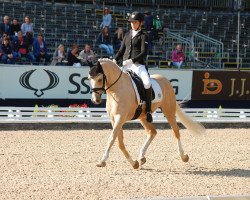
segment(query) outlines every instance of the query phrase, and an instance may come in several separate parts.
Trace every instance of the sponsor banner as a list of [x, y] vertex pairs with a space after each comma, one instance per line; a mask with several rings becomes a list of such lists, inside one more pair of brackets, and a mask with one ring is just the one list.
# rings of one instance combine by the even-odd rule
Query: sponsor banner
[[91, 99], [89, 82], [87, 78], [88, 74], [88, 68], [83, 68], [63, 67], [59, 66], [37, 67], [33, 66], [25, 67], [20, 66], [18, 67], [13, 66], [11, 67], [0, 67], [0, 72], [1, 82], [0, 91], [1, 89], [0, 97], [3, 99], [10, 99], [8, 98], [17, 99]]
[[193, 72], [188, 70], [172, 70], [161, 69], [157, 70], [153, 70], [149, 71], [151, 75], [152, 74], [160, 74], [168, 79], [171, 83], [175, 91], [176, 99], [179, 100], [189, 100], [191, 99], [192, 81], [192, 76]]
[[250, 72], [244, 71], [194, 71], [193, 74], [192, 100], [250, 100]]
[[[88, 77], [89, 68], [85, 67], [77, 68], [78, 67], [46, 66], [0, 66], [0, 98], [3, 99], [91, 99], [91, 91], [90, 84]], [[192, 71], [168, 70], [150, 70], [150, 74], [160, 74], [168, 78], [173, 86], [178, 100], [189, 99], [191, 98]]]

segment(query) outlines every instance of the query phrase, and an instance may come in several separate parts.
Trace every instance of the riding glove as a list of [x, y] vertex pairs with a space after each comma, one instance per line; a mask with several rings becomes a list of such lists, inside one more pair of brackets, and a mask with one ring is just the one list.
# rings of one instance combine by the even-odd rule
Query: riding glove
[[128, 59], [128, 60], [123, 61], [123, 66], [131, 66], [133, 63], [132, 59]]

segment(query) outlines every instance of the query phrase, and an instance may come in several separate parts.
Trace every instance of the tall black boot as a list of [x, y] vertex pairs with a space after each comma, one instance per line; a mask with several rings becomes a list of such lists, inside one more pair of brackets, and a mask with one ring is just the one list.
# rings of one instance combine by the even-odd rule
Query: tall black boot
[[151, 112], [151, 108], [152, 92], [152, 87], [148, 88], [150, 89], [145, 89], [146, 93], [146, 113], [147, 117], [146, 115], [146, 120], [151, 123], [153, 121]]

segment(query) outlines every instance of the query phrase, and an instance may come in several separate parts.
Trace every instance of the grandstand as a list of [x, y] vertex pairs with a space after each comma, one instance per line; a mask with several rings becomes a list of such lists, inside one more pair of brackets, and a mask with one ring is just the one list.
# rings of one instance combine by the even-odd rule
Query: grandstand
[[[69, 49], [75, 42], [82, 48], [85, 43], [92, 43], [95, 51], [99, 57], [105, 56], [105, 53], [98, 49], [95, 43], [102, 17], [102, 10], [103, 6], [108, 5], [112, 10], [113, 21], [112, 32], [118, 27], [129, 28], [126, 18], [128, 13], [135, 9], [144, 12], [146, 8], [154, 14], [158, 14], [161, 18], [165, 29], [160, 33], [162, 37], [159, 41], [154, 41], [152, 55], [147, 56], [147, 62], [150, 67], [170, 67], [170, 53], [176, 43], [182, 42], [191, 38], [183, 36], [183, 34], [196, 32], [204, 36], [204, 41], [200, 40], [192, 45], [184, 43], [187, 60], [186, 66], [200, 68], [210, 67], [215, 68], [233, 68], [236, 66], [237, 46], [237, 12], [233, 10], [233, 1], [205, 1], [199, 0], [189, 1], [185, 0], [181, 1], [173, 1], [169, 0], [163, 1], [158, 0], [153, 1], [147, 0], [139, 1], [121, 0], [112, 1], [114, 0], [98, 1], [94, 5], [92, 1], [78, 0], [60, 1], [55, 0], [47, 1], [20, 1], [16, 0], [8, 1], [1, 0], [0, 3], [2, 16], [7, 15], [13, 18], [17, 18], [22, 22], [24, 16], [29, 15], [33, 22], [36, 34], [43, 33], [49, 46], [49, 52], [52, 54], [59, 43], [63, 43]], [[249, 29], [250, 25], [250, 6], [246, 2], [240, 16], [240, 68], [250, 68], [250, 33]], [[218, 51], [218, 47], [212, 46], [205, 43], [208, 39], [215, 40], [223, 44], [223, 48]], [[190, 55], [193, 50], [189, 47], [196, 45], [195, 50], [197, 54], [194, 60], [190, 59]], [[183, 40], [175, 39], [169, 39], [172, 32], [184, 38]], [[218, 60], [214, 61], [215, 57]]]

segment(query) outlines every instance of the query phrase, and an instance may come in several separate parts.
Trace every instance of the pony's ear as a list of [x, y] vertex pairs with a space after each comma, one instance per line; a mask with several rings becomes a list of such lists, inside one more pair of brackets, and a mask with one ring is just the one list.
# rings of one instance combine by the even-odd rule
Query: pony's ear
[[87, 60], [87, 62], [90, 68], [92, 68], [94, 66], [93, 63]]

